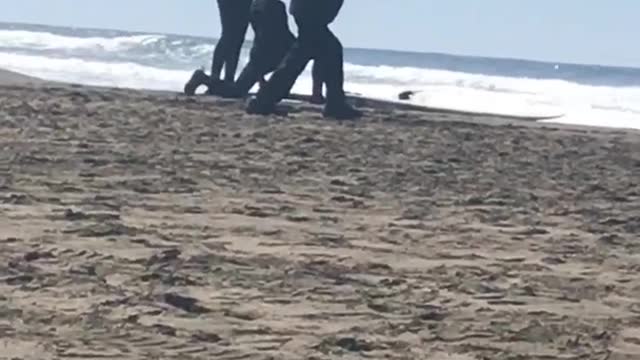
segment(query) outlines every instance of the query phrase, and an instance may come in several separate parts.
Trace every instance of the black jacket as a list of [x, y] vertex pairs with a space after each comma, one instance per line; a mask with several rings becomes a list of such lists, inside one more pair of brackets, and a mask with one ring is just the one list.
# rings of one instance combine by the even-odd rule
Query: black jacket
[[290, 8], [290, 12], [297, 20], [306, 19], [315, 21], [319, 21], [325, 25], [327, 25], [333, 22], [337, 16], [345, 0], [291, 0]]

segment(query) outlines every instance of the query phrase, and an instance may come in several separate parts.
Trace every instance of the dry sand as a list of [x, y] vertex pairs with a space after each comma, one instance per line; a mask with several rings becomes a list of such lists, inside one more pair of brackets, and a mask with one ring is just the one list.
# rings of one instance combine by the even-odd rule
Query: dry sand
[[0, 358], [33, 359], [97, 358], [132, 359], [515, 359], [640, 359], [640, 136], [637, 132], [500, 122], [459, 116], [368, 110], [368, 117], [354, 124], [324, 121], [313, 106], [295, 106], [289, 118], [245, 116], [240, 103], [210, 99], [190, 99], [170, 94], [7, 81], [6, 73], [0, 96]]

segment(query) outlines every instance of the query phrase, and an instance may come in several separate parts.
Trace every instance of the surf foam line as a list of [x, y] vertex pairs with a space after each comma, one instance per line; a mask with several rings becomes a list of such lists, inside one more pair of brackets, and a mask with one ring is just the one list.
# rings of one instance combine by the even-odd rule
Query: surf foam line
[[[415, 95], [411, 103], [419, 105], [466, 111], [494, 113], [508, 115], [533, 115], [537, 116], [565, 114], [563, 118], [553, 121], [563, 123], [640, 129], [640, 88], [613, 88], [586, 86], [553, 80], [532, 80], [494, 77], [421, 69], [420, 73], [414, 69], [382, 67], [368, 67], [346, 64], [347, 91], [385, 100], [396, 99], [399, 92], [409, 89], [422, 91]], [[90, 85], [158, 90], [181, 91], [185, 81], [189, 78], [192, 70], [175, 70], [146, 66], [131, 62], [103, 62], [74, 58], [61, 58], [0, 52], [0, 67], [45, 79]], [[311, 91], [311, 81], [308, 69], [295, 85], [293, 91], [308, 95]], [[411, 71], [414, 81], [396, 75], [407, 71]], [[380, 81], [380, 79], [397, 79], [393, 81]]]
[[0, 53], [0, 67], [49, 80], [100, 86], [121, 87], [139, 89], [162, 90], [176, 90], [181, 89], [185, 81], [191, 74], [187, 71], [162, 69], [140, 65], [135, 63], [112, 63], [91, 61], [75, 58], [57, 58], [7, 53]]
[[[465, 111], [495, 113], [507, 115], [548, 115], [565, 114], [562, 118], [552, 121], [560, 123], [640, 129], [640, 87], [616, 87], [583, 85], [561, 80], [550, 80], [506, 77], [407, 67], [373, 66], [365, 66], [346, 64], [345, 68], [348, 80], [354, 84], [349, 90], [378, 98], [395, 99], [399, 89], [417, 91], [410, 103], [427, 106]], [[369, 86], [355, 85], [363, 83], [376, 84]], [[392, 87], [379, 87], [382, 83]]]
[[103, 37], [73, 37], [44, 32], [38, 32], [19, 30], [0, 30], [0, 46], [4, 48], [39, 49], [45, 49], [49, 50], [58, 49], [101, 49], [107, 51], [120, 51], [155, 43], [166, 38], [162, 35], [138, 35], [115, 37], [111, 38]]

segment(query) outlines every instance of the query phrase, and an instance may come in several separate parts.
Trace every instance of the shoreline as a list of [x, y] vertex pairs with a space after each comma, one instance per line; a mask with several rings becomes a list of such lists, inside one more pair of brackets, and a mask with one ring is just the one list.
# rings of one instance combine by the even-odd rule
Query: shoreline
[[[585, 132], [608, 132], [615, 133], [626, 132], [640, 134], [640, 129], [611, 127], [591, 125], [569, 124], [557, 123], [552, 121], [533, 121], [509, 119], [501, 115], [494, 116], [483, 114], [471, 115], [464, 111], [446, 110], [442, 111], [425, 112], [434, 115], [431, 120], [436, 121], [451, 121], [496, 126], [508, 126], [508, 125], [557, 130], [570, 130]], [[82, 88], [98, 90], [116, 90], [167, 97], [185, 97], [182, 93], [174, 91], [127, 88], [67, 83], [42, 79], [32, 76], [0, 68], [0, 86], [30, 86], [64, 88]], [[422, 113], [411, 109], [413, 105], [401, 106], [395, 107], [393, 103], [378, 105], [374, 102], [372, 110], [392, 110]], [[203, 96], [196, 96], [197, 101], [208, 102], [216, 102], [216, 99]], [[295, 100], [284, 100], [285, 107], [295, 106], [300, 104]], [[304, 108], [308, 109], [315, 106], [308, 104], [301, 104]], [[367, 103], [359, 102], [366, 108], [371, 108]]]
[[47, 83], [54, 84], [54, 82], [50, 82], [46, 80], [20, 73], [0, 68], [0, 86], [30, 85], [41, 85]]

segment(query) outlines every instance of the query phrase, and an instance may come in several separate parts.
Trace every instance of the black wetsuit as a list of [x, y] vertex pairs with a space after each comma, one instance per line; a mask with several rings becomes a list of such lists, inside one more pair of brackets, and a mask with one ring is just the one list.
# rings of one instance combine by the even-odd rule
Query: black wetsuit
[[[267, 74], [277, 69], [291, 48], [296, 39], [289, 27], [286, 6], [281, 0], [254, 0], [251, 7], [250, 22], [255, 35], [249, 61], [232, 87], [222, 84], [222, 88], [219, 92], [222, 96], [233, 97], [244, 97], [256, 83], [261, 82]], [[312, 74], [313, 80], [313, 94], [317, 100], [322, 98], [322, 87], [323, 83], [319, 66], [314, 62]], [[217, 93], [216, 88], [212, 92]]]
[[211, 78], [215, 80], [220, 78], [223, 65], [225, 69], [225, 74], [224, 81], [231, 83], [234, 81], [239, 59], [241, 49], [244, 42], [249, 23], [249, 16], [252, 0], [217, 0], [219, 9], [222, 29], [222, 33], [214, 51], [211, 74]]
[[249, 61], [238, 78], [235, 87], [236, 96], [245, 96], [254, 85], [258, 82], [267, 74], [274, 71], [282, 61], [295, 41], [295, 37], [289, 29], [287, 15], [286, 6], [281, 0], [254, 0], [251, 7], [250, 22], [255, 35]]
[[270, 109], [287, 95], [301, 73], [312, 58], [320, 67], [317, 72], [323, 76], [327, 89], [327, 106], [341, 107], [345, 102], [343, 60], [343, 49], [340, 42], [331, 31], [328, 26], [337, 16], [345, 0], [291, 0], [290, 11], [296, 22], [299, 32], [298, 37], [287, 54], [284, 60], [266, 84], [260, 89], [252, 106], [254, 111], [260, 112], [264, 109]]

